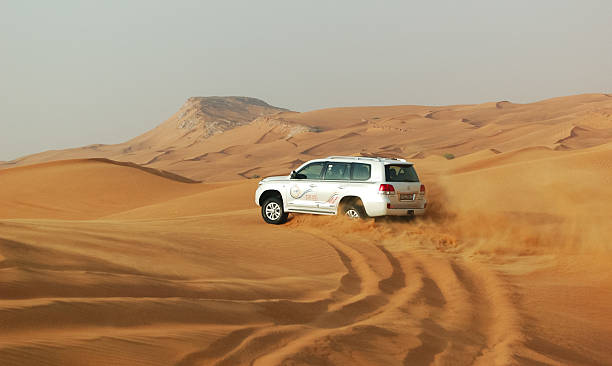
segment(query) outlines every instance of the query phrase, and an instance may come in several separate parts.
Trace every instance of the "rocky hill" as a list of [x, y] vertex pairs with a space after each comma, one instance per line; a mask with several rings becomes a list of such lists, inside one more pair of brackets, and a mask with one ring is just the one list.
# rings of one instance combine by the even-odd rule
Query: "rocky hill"
[[190, 133], [194, 130], [198, 130], [199, 134], [204, 138], [221, 133], [232, 128], [249, 123], [257, 117], [288, 110], [274, 107], [259, 99], [247, 97], [190, 97], [179, 110], [173, 119], [167, 121], [176, 123], [177, 129], [186, 131]]

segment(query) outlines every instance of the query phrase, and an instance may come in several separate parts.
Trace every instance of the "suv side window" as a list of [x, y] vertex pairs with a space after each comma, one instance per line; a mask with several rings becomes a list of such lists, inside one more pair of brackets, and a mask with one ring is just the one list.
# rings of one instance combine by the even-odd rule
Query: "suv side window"
[[349, 180], [350, 174], [350, 164], [342, 162], [330, 162], [327, 166], [325, 173], [324, 180]]
[[326, 162], [315, 162], [310, 164], [309, 164], [303, 168], [299, 171], [297, 173], [305, 176], [306, 177], [301, 179], [321, 179]]
[[360, 181], [364, 181], [370, 179], [371, 175], [371, 167], [369, 164], [357, 163], [352, 163], [351, 176], [351, 180]]

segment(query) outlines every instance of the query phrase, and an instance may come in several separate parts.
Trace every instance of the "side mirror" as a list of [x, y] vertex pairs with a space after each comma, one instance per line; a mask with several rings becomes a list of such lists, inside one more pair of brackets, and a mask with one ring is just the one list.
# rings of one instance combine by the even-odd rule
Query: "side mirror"
[[290, 179], [307, 179], [307, 176], [303, 174], [298, 173], [294, 171], [293, 171], [290, 176]]

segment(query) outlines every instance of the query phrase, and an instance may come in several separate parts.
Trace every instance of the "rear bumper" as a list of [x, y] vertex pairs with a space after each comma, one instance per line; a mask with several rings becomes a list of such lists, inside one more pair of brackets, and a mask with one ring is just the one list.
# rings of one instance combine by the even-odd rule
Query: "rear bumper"
[[425, 214], [426, 210], [427, 201], [425, 200], [415, 202], [415, 205], [412, 207], [392, 208], [388, 208], [387, 204], [390, 202], [387, 200], [376, 202], [370, 202], [365, 204], [365, 208], [367, 215], [372, 217], [383, 216], [420, 216]]
[[385, 216], [421, 216], [425, 214], [426, 209], [424, 208], [418, 208], [412, 209], [387, 209], [386, 212]]

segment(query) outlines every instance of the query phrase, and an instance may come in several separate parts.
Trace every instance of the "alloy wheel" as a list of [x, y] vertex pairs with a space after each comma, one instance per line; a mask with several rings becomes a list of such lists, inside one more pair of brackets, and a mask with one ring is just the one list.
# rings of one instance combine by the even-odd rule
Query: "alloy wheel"
[[265, 212], [268, 219], [273, 220], [273, 221], [278, 220], [281, 215], [281, 208], [279, 204], [275, 202], [270, 202], [266, 207]]

